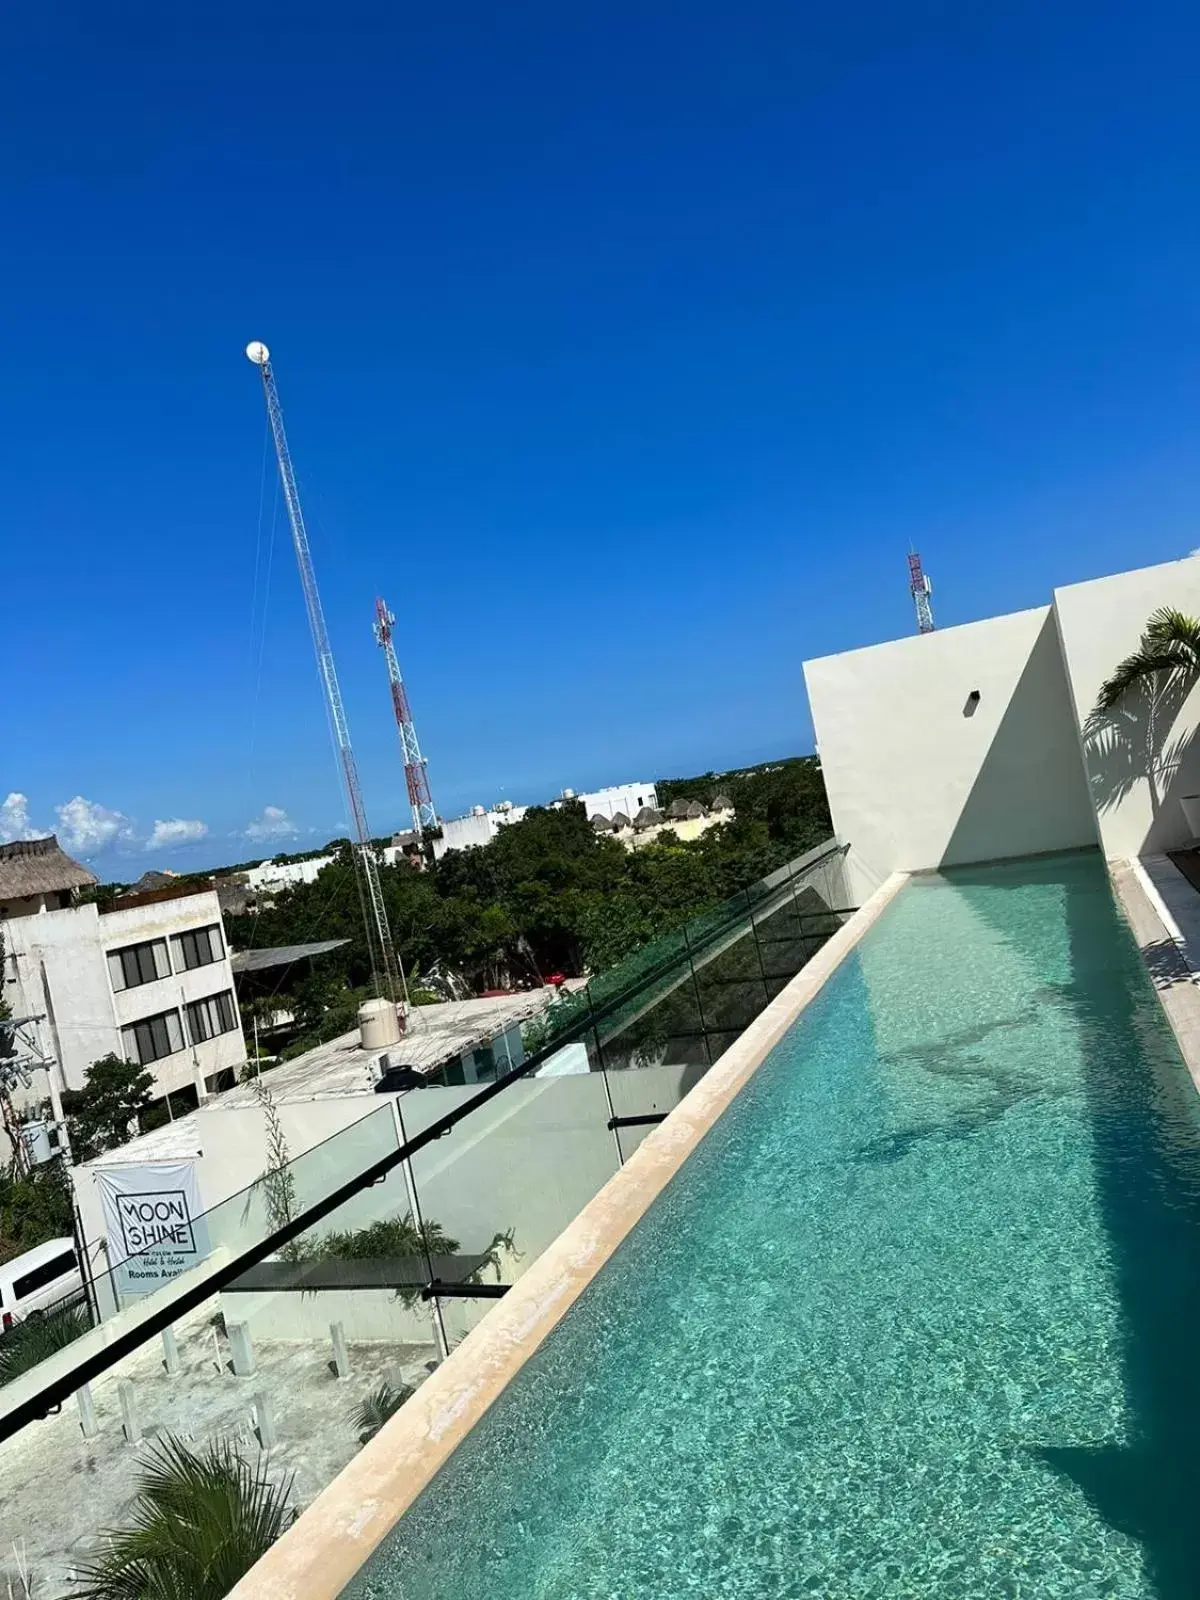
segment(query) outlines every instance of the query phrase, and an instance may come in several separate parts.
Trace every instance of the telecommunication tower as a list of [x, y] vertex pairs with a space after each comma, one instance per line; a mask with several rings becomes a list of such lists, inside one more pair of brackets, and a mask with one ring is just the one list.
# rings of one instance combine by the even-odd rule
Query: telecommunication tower
[[908, 558], [908, 563], [910, 578], [910, 589], [916, 612], [919, 634], [931, 633], [935, 628], [930, 597], [932, 592], [932, 584], [923, 571], [919, 554], [911, 549]]
[[395, 619], [382, 598], [376, 598], [374, 635], [385, 655], [395, 719], [397, 726], [405, 772], [408, 797], [412, 812], [414, 832], [419, 842], [426, 832], [440, 826], [433, 802], [428, 779], [427, 764], [420, 751], [416, 730], [393, 644], [393, 627]]
[[360, 896], [374, 981], [377, 991], [393, 1000], [408, 999], [404, 974], [393, 945], [341, 694], [316, 582], [305, 524], [287, 442], [281, 409], [267, 346], [255, 340], [246, 346], [246, 357], [259, 368], [285, 502], [289, 517], [311, 633], [332, 736], [349, 807]]

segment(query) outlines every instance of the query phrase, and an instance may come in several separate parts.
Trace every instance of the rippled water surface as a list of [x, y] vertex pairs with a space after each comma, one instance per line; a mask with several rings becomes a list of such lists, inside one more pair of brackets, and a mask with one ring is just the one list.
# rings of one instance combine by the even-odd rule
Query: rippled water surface
[[358, 1600], [748, 1600], [774, 1596], [1193, 1600], [1200, 1592], [1200, 1521], [1194, 1509], [1200, 1409], [1200, 1105], [1095, 857], [1081, 855], [953, 874], [908, 885], [779, 1046], [590, 1289], [422, 1496], [350, 1592]]

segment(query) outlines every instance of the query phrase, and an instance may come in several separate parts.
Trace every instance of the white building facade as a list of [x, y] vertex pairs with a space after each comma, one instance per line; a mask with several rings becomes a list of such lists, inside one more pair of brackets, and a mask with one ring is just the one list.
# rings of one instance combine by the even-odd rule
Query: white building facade
[[488, 809], [478, 805], [462, 817], [442, 821], [442, 836], [433, 840], [434, 860], [440, 860], [447, 852], [488, 845], [502, 827], [518, 822], [526, 813], [527, 807], [513, 805], [509, 802], [502, 802]]
[[128, 897], [135, 902], [104, 910], [92, 902], [5, 919], [2, 928], [5, 949], [3, 995], [16, 1019], [29, 1019], [22, 1028], [25, 1059], [48, 1064], [33, 1071], [24, 1099], [31, 1107], [56, 1098], [56, 1091], [82, 1088], [87, 1070], [97, 1059], [112, 1053], [145, 1068], [153, 1076], [155, 1097], [192, 1087], [202, 1099], [224, 1072], [245, 1062], [246, 1052], [219, 905], [215, 891], [188, 894]]
[[576, 800], [582, 805], [589, 820], [597, 816], [612, 820], [619, 812], [631, 820], [644, 808], [657, 809], [658, 804], [655, 784], [647, 782], [633, 782], [607, 787], [598, 791], [575, 794], [571, 789], [563, 791], [562, 800]]
[[335, 861], [336, 856], [331, 853], [295, 862], [278, 862], [268, 859], [245, 871], [245, 876], [250, 888], [259, 892], [313, 883], [322, 870]]

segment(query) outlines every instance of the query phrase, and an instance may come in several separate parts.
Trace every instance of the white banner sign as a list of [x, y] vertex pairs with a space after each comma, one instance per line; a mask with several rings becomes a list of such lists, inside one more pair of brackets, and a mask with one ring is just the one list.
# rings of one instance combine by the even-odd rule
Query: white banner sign
[[101, 1194], [110, 1260], [117, 1289], [125, 1295], [147, 1295], [205, 1258], [210, 1251], [193, 1161], [92, 1169]]

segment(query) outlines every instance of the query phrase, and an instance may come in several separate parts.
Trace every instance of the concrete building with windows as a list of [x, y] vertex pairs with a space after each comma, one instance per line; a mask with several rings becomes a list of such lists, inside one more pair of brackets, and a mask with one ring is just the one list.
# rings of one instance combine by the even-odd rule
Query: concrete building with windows
[[61, 1090], [81, 1088], [90, 1064], [111, 1052], [145, 1067], [154, 1078], [156, 1096], [188, 1089], [201, 1098], [246, 1057], [218, 898], [214, 892], [170, 889], [127, 895], [107, 905], [75, 902], [76, 890], [94, 877], [64, 853], [52, 837], [0, 847], [0, 928], [4, 943], [3, 996], [19, 1025], [14, 1039], [28, 1082], [16, 1090], [14, 1101], [32, 1108], [56, 1099]]

